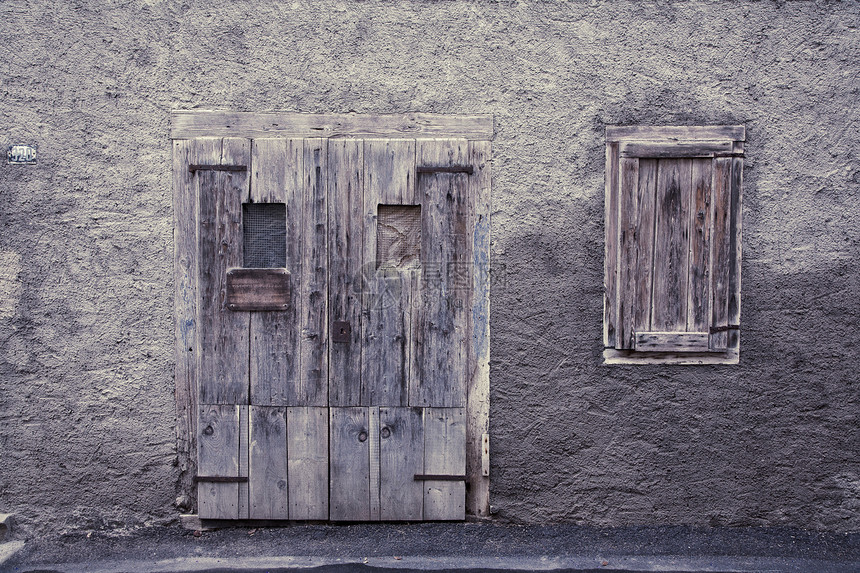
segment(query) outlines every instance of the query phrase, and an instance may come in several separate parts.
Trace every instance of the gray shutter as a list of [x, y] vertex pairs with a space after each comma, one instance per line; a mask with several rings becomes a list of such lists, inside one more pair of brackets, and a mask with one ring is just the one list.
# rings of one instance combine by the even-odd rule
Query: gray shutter
[[[730, 128], [617, 128], [606, 135], [618, 140], [609, 142], [607, 174], [618, 182], [607, 182], [607, 251], [604, 344], [625, 351], [686, 353], [726, 352], [730, 336], [735, 342], [739, 304], [740, 175], [742, 162], [742, 130]], [[729, 321], [730, 307], [735, 318]]]

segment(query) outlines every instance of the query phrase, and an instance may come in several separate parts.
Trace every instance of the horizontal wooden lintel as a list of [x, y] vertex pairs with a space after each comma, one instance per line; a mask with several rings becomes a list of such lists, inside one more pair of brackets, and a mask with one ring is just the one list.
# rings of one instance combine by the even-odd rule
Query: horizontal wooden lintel
[[488, 114], [474, 115], [450, 115], [419, 113], [397, 114], [309, 114], [290, 112], [269, 112], [265, 113], [189, 110], [176, 110], [171, 113], [170, 139], [188, 139], [197, 137], [298, 138], [330, 138], [345, 137], [368, 138], [417, 138], [452, 137], [476, 140], [491, 140], [493, 135], [493, 116]]
[[741, 125], [731, 126], [606, 126], [606, 142], [633, 141], [683, 141], [687, 142], [702, 141], [718, 141], [722, 140], [739, 141], [745, 141], [745, 126]]

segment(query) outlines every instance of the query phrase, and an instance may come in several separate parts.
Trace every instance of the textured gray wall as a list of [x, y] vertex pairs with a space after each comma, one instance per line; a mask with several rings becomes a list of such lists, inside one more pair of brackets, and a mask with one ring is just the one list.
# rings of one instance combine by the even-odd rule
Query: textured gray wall
[[[501, 519], [530, 523], [564, 521], [593, 524], [785, 525], [839, 530], [860, 529], [858, 347], [860, 139], [860, 6], [856, 3], [717, 2], [510, 3], [506, 2], [267, 2], [134, 0], [129, 2], [3, 0], [0, 4], [0, 131], [2, 143], [37, 143], [41, 156], [38, 166], [0, 166], [0, 511], [13, 511], [30, 531], [158, 523], [175, 517], [176, 480], [173, 396], [172, 253], [169, 110], [199, 108], [257, 111], [494, 113], [494, 258], [507, 269], [492, 291], [492, 501]], [[708, 367], [602, 366], [603, 129], [606, 124], [746, 124], [748, 137], [745, 175], [741, 365]]]

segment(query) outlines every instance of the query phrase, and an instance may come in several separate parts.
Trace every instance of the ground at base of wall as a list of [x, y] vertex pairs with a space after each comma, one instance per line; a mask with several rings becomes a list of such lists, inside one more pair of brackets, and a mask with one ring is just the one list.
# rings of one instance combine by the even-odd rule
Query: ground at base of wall
[[422, 523], [412, 524], [300, 525], [272, 528], [233, 528], [204, 532], [188, 531], [177, 525], [130, 531], [93, 531], [27, 540], [25, 549], [0, 566], [0, 572], [55, 571], [64, 573], [114, 571], [249, 571], [264, 570], [303, 571], [312, 569], [343, 573], [379, 569], [387, 571], [455, 570], [656, 571], [807, 571], [836, 572], [860, 570], [860, 533], [815, 532], [791, 529], [747, 528], [635, 527], [604, 529], [566, 525], [522, 526], [485, 523]]

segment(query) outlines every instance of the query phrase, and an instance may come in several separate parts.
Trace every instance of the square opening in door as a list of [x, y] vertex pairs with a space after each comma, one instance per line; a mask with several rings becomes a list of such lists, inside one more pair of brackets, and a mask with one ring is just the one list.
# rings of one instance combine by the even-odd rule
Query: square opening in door
[[243, 247], [243, 267], [248, 268], [279, 268], [286, 267], [286, 205], [282, 203], [246, 203], [242, 205]]
[[421, 205], [387, 205], [379, 204], [377, 222], [377, 269], [385, 267], [399, 269], [420, 268], [421, 229]]

